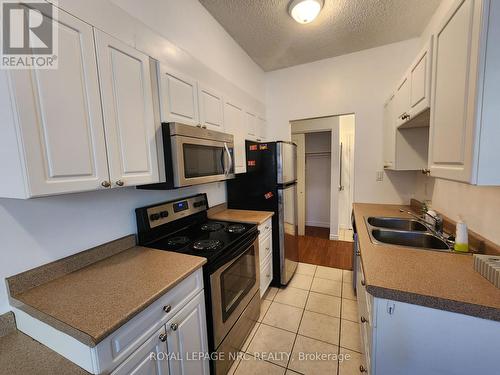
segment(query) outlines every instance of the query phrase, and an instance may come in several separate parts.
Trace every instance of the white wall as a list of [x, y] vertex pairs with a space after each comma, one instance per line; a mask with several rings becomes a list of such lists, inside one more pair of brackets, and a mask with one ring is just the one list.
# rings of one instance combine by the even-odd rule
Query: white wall
[[255, 97], [262, 98], [265, 90], [264, 72], [246, 53], [200, 3], [196, 0], [110, 0], [127, 12], [140, 20], [176, 45], [179, 46], [211, 69], [217, 72]]
[[383, 182], [376, 182], [376, 172], [383, 170], [382, 143], [382, 126], [383, 104], [417, 53], [420, 43], [418, 39], [413, 39], [351, 54], [266, 73], [266, 104], [268, 123], [272, 124], [273, 136], [278, 139], [290, 139], [289, 121], [308, 118], [354, 113], [356, 117], [355, 162], [355, 185], [354, 198], [356, 202], [407, 203], [414, 190], [415, 173], [403, 173], [387, 175]]
[[[194, 78], [208, 77], [208, 83], [219, 90], [231, 91], [241, 101], [253, 102], [256, 107], [263, 106], [264, 92], [264, 74], [224, 31], [196, 0], [164, 1], [119, 2], [126, 8], [130, 5], [132, 14], [136, 13], [141, 17], [142, 23], [107, 0], [59, 0], [59, 6], [120, 39], [160, 60], [171, 62], [176, 69], [187, 68]], [[172, 191], [150, 192], [130, 188], [34, 199], [27, 201], [0, 199], [0, 223], [2, 243], [0, 250], [0, 279], [109, 241], [136, 232], [134, 212], [135, 207], [201, 192], [207, 192], [211, 206], [225, 201], [226, 191], [224, 182]], [[6, 290], [3, 284], [0, 288], [0, 314], [9, 309]], [[157, 28], [168, 40], [148, 29], [146, 25]]]
[[[330, 191], [332, 167], [331, 162], [331, 132], [314, 132], [305, 135], [305, 139], [306, 165], [305, 164], [306, 174], [305, 188], [306, 196], [306, 225], [330, 228]], [[312, 155], [309, 153], [323, 153], [325, 154]]]
[[342, 144], [342, 152], [341, 156], [342, 170], [342, 178], [341, 185], [343, 186], [343, 190], [339, 192], [339, 228], [351, 229], [351, 214], [354, 195], [354, 157], [355, 129], [355, 115], [339, 116], [340, 141]]
[[[330, 144], [334, 147], [331, 147], [330, 170], [330, 186], [338, 186], [339, 180], [338, 168], [339, 162], [339, 153], [338, 149], [339, 141], [339, 117], [337, 116], [331, 117], [315, 118], [290, 122], [292, 123], [288, 126], [294, 134], [304, 133], [319, 132], [329, 131], [331, 135]], [[330, 239], [338, 239], [338, 230], [339, 226], [338, 219], [338, 189], [330, 189], [329, 205], [330, 235]], [[305, 190], [306, 198], [309, 193], [306, 185]], [[306, 213], [308, 209], [306, 203]], [[306, 184], [307, 182], [307, 175], [306, 177]]]
[[[498, 222], [500, 211], [500, 187], [480, 187], [463, 183], [419, 175], [417, 179], [415, 197], [420, 200], [427, 199], [431, 199], [433, 208], [454, 220], [458, 220], [460, 214], [467, 223], [469, 228], [495, 243], [500, 244], [500, 232]], [[453, 0], [443, 0], [436, 12], [423, 33], [421, 39], [421, 44], [423, 45], [440, 24], [454, 2]]]

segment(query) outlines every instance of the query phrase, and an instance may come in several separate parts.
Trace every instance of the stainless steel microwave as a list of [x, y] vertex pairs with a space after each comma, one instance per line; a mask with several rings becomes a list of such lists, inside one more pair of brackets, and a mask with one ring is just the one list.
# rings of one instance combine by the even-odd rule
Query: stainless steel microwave
[[163, 152], [164, 156], [163, 162], [164, 166], [160, 165], [160, 177], [163, 183], [141, 186], [139, 188], [150, 189], [169, 189], [226, 180], [235, 177], [234, 168], [234, 137], [230, 134], [210, 130], [195, 126], [178, 123], [162, 123]]

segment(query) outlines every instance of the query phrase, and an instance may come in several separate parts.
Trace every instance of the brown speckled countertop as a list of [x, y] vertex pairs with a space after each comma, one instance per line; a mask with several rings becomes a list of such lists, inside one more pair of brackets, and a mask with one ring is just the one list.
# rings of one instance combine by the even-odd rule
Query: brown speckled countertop
[[17, 330], [15, 326], [14, 316], [11, 312], [0, 316], [0, 374], [23, 375], [29, 374], [40, 375], [59, 374], [76, 375], [89, 374], [89, 373], [50, 349]]
[[397, 246], [376, 245], [371, 242], [365, 220], [367, 216], [409, 217], [409, 215], [399, 212], [400, 208], [409, 209], [409, 206], [354, 203], [354, 210], [362, 262], [368, 292], [376, 297], [385, 298], [469, 315], [492, 320], [500, 321], [500, 291], [473, 269], [473, 257], [469, 255], [415, 249]]
[[236, 209], [226, 209], [209, 215], [210, 218], [216, 220], [229, 221], [247, 223], [257, 224], [259, 225], [263, 223], [275, 214], [273, 212], [265, 211], [242, 210]]
[[11, 303], [19, 308], [90, 346], [94, 346], [144, 309], [205, 263], [205, 258], [135, 246], [107, 258], [12, 296]]

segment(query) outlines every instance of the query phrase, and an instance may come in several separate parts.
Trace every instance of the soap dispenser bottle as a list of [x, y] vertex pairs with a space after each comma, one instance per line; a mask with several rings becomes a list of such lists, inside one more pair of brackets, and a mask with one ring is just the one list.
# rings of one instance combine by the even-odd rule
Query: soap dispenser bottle
[[468, 252], [468, 231], [466, 223], [463, 221], [462, 216], [459, 216], [459, 220], [456, 225], [456, 232], [454, 250], [458, 252]]

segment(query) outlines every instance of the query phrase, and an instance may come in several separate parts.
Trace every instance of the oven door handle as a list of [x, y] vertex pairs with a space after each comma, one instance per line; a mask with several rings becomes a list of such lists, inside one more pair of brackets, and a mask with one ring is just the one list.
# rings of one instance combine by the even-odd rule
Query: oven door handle
[[[218, 260], [216, 264], [214, 264], [214, 271], [221, 272], [227, 268], [243, 255], [246, 249], [250, 246], [256, 241], [258, 237], [258, 233], [256, 233], [247, 240], [237, 247], [237, 248]], [[255, 254], [258, 256], [258, 253]]]

